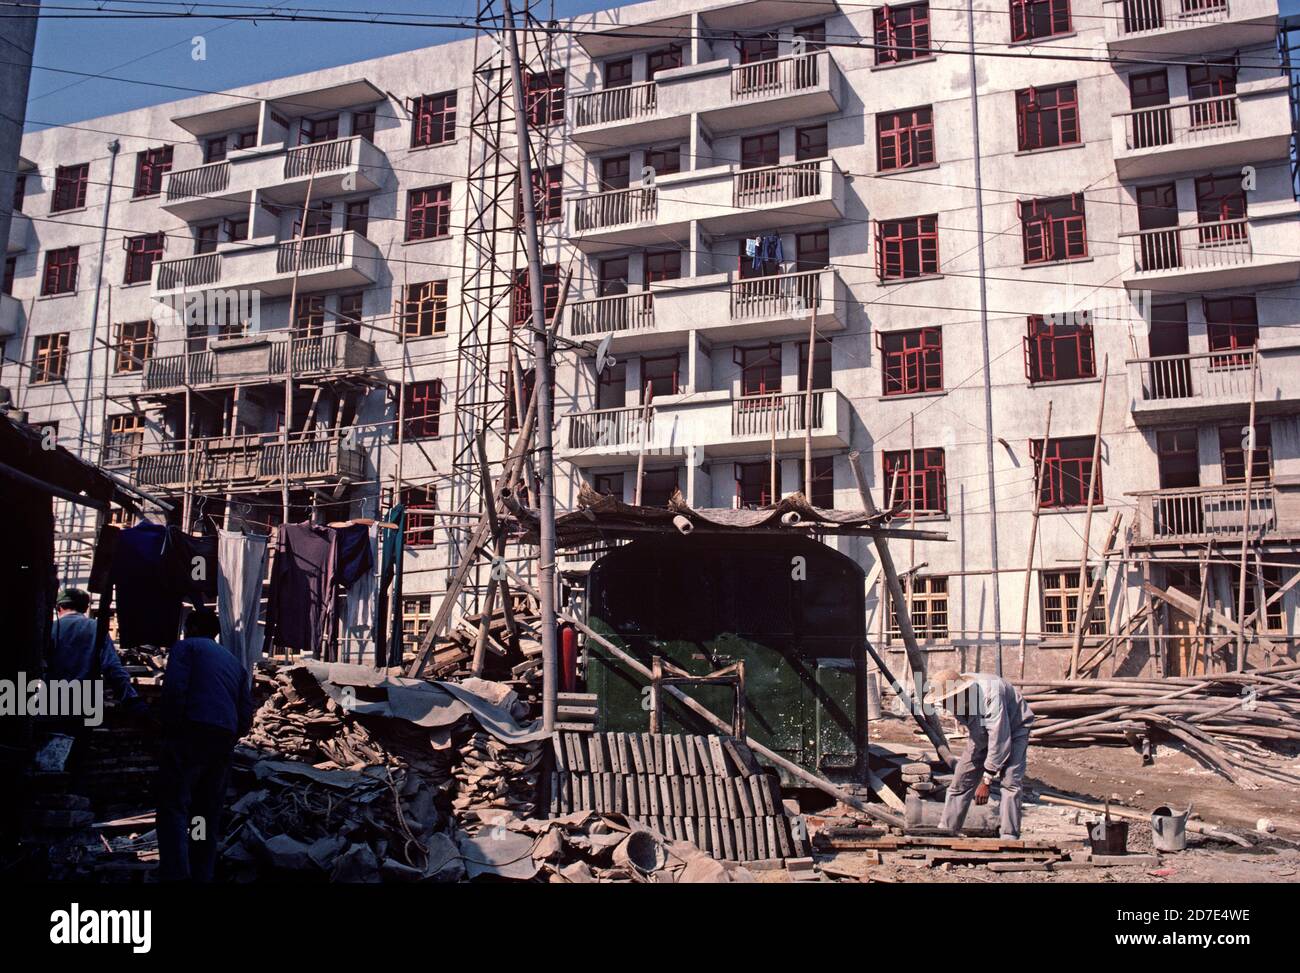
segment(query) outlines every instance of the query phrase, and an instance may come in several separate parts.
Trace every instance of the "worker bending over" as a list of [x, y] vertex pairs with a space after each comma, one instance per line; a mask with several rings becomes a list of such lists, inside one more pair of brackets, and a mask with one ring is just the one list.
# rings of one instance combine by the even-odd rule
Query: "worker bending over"
[[972, 799], [979, 805], [987, 804], [994, 781], [1000, 781], [1000, 837], [1007, 839], [1019, 839], [1021, 827], [1022, 784], [1026, 769], [1030, 727], [1035, 717], [1018, 689], [1009, 682], [996, 675], [943, 670], [935, 674], [925, 700], [929, 709], [941, 705], [967, 730], [968, 743], [955, 768], [939, 827], [955, 835], [962, 827]]
[[221, 837], [221, 816], [233, 747], [251, 726], [254, 708], [246, 669], [232, 653], [213, 639], [219, 632], [218, 617], [208, 609], [191, 613], [184, 628], [186, 636], [170, 649], [164, 674], [162, 704], [164, 728], [157, 787], [157, 824], [161, 881], [211, 882]]

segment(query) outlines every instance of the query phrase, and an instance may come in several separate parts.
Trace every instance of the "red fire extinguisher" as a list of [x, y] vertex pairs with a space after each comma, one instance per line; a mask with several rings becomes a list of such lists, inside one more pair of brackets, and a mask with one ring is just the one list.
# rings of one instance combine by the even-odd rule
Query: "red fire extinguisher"
[[577, 687], [578, 644], [577, 632], [573, 625], [563, 624], [560, 628], [560, 681], [563, 692], [575, 692]]

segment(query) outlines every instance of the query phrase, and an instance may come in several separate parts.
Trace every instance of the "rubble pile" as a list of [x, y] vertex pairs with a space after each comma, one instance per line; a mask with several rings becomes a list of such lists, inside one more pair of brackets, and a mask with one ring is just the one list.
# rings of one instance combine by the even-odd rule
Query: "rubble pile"
[[453, 808], [462, 813], [474, 808], [503, 809], [524, 816], [532, 815], [538, 806], [538, 788], [545, 751], [543, 744], [534, 742], [518, 745], [507, 744], [474, 727], [457, 749], [459, 760], [452, 772], [458, 786]]

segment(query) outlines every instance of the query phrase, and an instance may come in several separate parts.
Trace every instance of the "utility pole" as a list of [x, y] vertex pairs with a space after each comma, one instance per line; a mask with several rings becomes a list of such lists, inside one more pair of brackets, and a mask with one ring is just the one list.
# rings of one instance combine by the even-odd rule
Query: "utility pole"
[[[1248, 424], [1243, 445], [1244, 467], [1244, 489], [1242, 538], [1239, 568], [1237, 610], [1236, 671], [1244, 671], [1247, 651], [1245, 630], [1246, 624], [1245, 609], [1247, 561], [1251, 535], [1251, 502], [1256, 430], [1255, 425], [1258, 382], [1258, 345], [1252, 351], [1250, 372], [1251, 390]], [[1257, 613], [1257, 617], [1262, 616], [1262, 608]]]
[[[518, 174], [524, 221], [524, 240], [527, 258], [532, 312], [535, 393], [537, 405], [536, 444], [539, 520], [539, 554], [538, 581], [543, 670], [543, 724], [546, 731], [552, 730], [556, 721], [559, 676], [555, 595], [556, 540], [552, 437], [553, 429], [552, 373], [535, 205], [534, 186], [522, 72], [513, 11], [510, 0], [504, 0], [504, 24], [508, 36], [518, 158]], [[485, 504], [495, 502], [494, 498], [484, 497]]]

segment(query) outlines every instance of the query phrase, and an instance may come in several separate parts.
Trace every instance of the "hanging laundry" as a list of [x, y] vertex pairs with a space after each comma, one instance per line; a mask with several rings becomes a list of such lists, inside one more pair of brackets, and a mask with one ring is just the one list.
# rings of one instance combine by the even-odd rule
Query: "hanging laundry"
[[[334, 534], [335, 554], [334, 583], [339, 586], [350, 588], [364, 576], [371, 573], [374, 565], [374, 556], [370, 541], [371, 535], [369, 527], [363, 524], [349, 524], [341, 527], [330, 527]], [[338, 661], [338, 634], [339, 618], [337, 610], [332, 618], [325, 656], [325, 661]], [[345, 600], [343, 612], [348, 613], [348, 604]], [[345, 641], [349, 634], [345, 631]]]
[[747, 238], [745, 241], [745, 255], [748, 257], [753, 258], [759, 246], [760, 241], [759, 238]]
[[346, 590], [343, 614], [343, 626], [342, 661], [346, 663], [364, 664], [378, 661], [375, 649], [377, 639], [374, 630], [376, 618], [375, 612], [376, 576], [374, 569], [377, 527], [368, 528], [365, 535], [367, 556], [366, 567]]
[[[405, 507], [398, 503], [385, 516], [383, 521], [397, 525], [395, 529], [390, 529], [385, 536], [382, 551], [381, 577], [379, 582], [378, 605], [375, 621], [376, 651], [376, 667], [401, 665], [402, 657], [401, 607], [402, 595], [402, 569], [404, 550]], [[387, 630], [390, 607], [389, 585], [392, 585], [391, 604], [391, 628]]]
[[116, 592], [116, 608], [120, 644], [124, 649], [146, 644], [168, 648], [178, 639], [183, 599], [191, 589], [188, 546], [178, 539], [179, 531], [162, 524], [142, 521], [136, 525], [121, 532], [117, 540], [111, 576]]
[[178, 554], [188, 566], [187, 571], [188, 587], [192, 595], [190, 599], [196, 608], [213, 606], [218, 600], [218, 540], [217, 536], [187, 534], [179, 528], [171, 527], [170, 532]]
[[262, 656], [263, 639], [260, 632], [259, 611], [269, 538], [222, 530], [218, 539], [218, 608], [222, 644], [243, 663], [251, 683], [254, 665]]
[[764, 245], [765, 259], [769, 262], [779, 264], [784, 262], [782, 238], [778, 233], [764, 238]]
[[334, 609], [335, 533], [328, 528], [305, 523], [282, 525], [277, 528], [267, 620], [267, 638], [271, 644], [306, 653], [317, 653], [321, 648], [323, 635], [330, 630]]

